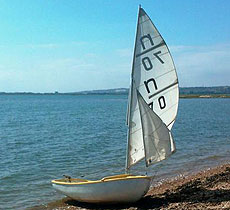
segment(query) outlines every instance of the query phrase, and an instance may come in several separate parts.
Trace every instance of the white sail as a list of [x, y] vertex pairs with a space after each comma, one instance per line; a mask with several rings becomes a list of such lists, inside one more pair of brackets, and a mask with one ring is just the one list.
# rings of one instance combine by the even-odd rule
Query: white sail
[[140, 116], [140, 112], [137, 100], [136, 90], [138, 90], [148, 105], [160, 118], [168, 128], [170, 131], [172, 127], [177, 113], [179, 94], [178, 82], [175, 67], [167, 46], [165, 42], [148, 16], [142, 8], [140, 7], [138, 17], [137, 28], [135, 45], [132, 69], [131, 84], [129, 100], [128, 117], [128, 125], [129, 129], [128, 134], [128, 144], [126, 168], [129, 168], [145, 157], [143, 138], [143, 134]]
[[140, 111], [140, 115], [142, 127], [144, 143], [145, 152], [145, 156], [146, 166], [148, 166], [152, 164], [163, 160], [170, 156], [174, 151], [175, 147], [173, 139], [169, 129], [167, 127], [154, 111], [151, 109], [140, 94], [141, 93], [137, 92], [137, 97]]

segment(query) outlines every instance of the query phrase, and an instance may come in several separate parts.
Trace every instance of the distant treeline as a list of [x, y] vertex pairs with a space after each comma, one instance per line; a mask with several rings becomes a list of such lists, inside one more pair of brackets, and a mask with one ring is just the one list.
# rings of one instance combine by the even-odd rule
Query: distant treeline
[[[64, 93], [60, 93], [56, 91], [52, 93], [43, 93], [23, 92], [9, 92], [11, 93], [5, 92], [0, 92], [0, 95], [9, 95], [7, 94], [14, 95], [105, 95], [109, 94], [116, 95], [127, 95], [129, 91], [129, 89], [127, 88], [118, 88], [116, 89], [94, 90], [89, 91], [73, 92]], [[180, 90], [180, 95], [198, 95], [196, 96], [203, 95], [229, 95], [230, 93], [230, 86], [218, 86], [214, 87], [181, 87]]]
[[218, 86], [216, 87], [188, 87], [180, 88], [180, 94], [183, 95], [213, 95], [226, 94], [230, 94], [230, 86]]

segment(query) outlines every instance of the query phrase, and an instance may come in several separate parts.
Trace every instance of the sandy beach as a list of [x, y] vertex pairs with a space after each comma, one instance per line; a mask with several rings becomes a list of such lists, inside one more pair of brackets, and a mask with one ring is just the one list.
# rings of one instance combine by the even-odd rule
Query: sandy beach
[[198, 173], [187, 176], [176, 177], [173, 179], [165, 181], [151, 188], [147, 195], [137, 202], [132, 204], [118, 205], [100, 205], [81, 203], [67, 198], [44, 205], [32, 208], [34, 210], [42, 209], [47, 210], [65, 210], [88, 209], [127, 209], [131, 210], [138, 209], [230, 209], [230, 164], [225, 164], [214, 168], [205, 170]]

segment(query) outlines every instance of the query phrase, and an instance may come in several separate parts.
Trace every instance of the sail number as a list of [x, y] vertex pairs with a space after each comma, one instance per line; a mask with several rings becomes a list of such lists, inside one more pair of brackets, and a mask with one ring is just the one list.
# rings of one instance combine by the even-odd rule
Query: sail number
[[[142, 36], [140, 39], [141, 45], [144, 51], [144, 52], [141, 53], [141, 55], [156, 49], [164, 44], [164, 42], [161, 43], [161, 44], [154, 46], [154, 44], [152, 38], [150, 34], [149, 34]], [[149, 95], [149, 99], [153, 97], [154, 96], [151, 92], [149, 86], [150, 82], [152, 84], [154, 89], [157, 90], [158, 90], [157, 84], [154, 78], [151, 78], [146, 81], [144, 81], [145, 88], [147, 92]], [[141, 61], [145, 70], [148, 71], [152, 70], [153, 69], [153, 65], [150, 58], [147, 56], [146, 56], [142, 58]], [[160, 96], [158, 99], [158, 102], [160, 109], [164, 109], [166, 106], [166, 101], [164, 96]], [[161, 52], [160, 50], [154, 53], [153, 54], [161, 64], [164, 64], [164, 62], [160, 57]], [[144, 40], [148, 40], [151, 46], [149, 49], [146, 49], [146, 47], [144, 41]], [[153, 109], [153, 102], [152, 102], [148, 104], [151, 109]]]
[[[149, 97], [150, 100], [155, 94], [151, 94], [151, 91], [149, 87], [150, 83], [151, 83], [154, 89], [157, 90], [158, 90], [157, 84], [154, 78], [151, 78], [146, 81], [144, 81], [145, 88], [148, 94], [149, 94], [148, 98]], [[160, 109], [164, 109], [166, 106], [166, 101], [164, 96], [160, 96], [158, 99], [158, 102]], [[153, 102], [152, 102], [148, 104], [151, 109], [153, 109]]]

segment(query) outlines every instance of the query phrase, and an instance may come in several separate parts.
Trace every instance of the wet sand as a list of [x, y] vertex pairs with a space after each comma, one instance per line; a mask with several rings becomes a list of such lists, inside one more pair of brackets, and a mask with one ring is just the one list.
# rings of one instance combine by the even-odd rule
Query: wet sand
[[187, 176], [183, 176], [177, 177], [171, 180], [165, 181], [157, 186], [153, 186], [146, 196], [136, 203], [123, 205], [99, 205], [82, 203], [66, 198], [61, 200], [47, 204], [49, 205], [32, 208], [34, 210], [42, 209], [47, 210], [65, 210], [88, 209], [95, 209], [99, 210], [112, 209], [127, 209], [131, 210], [138, 209], [230, 209], [230, 164], [227, 164], [203, 171], [192, 175]]

